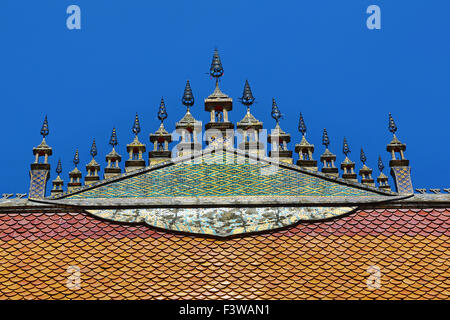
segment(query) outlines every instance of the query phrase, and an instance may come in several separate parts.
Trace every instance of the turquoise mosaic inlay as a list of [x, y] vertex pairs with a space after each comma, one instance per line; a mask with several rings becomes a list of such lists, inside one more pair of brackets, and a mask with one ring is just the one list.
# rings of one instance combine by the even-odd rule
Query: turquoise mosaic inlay
[[69, 199], [102, 198], [118, 198], [125, 197], [140, 198], [151, 197], [236, 196], [365, 196], [377, 195], [374, 192], [323, 179], [319, 177], [258, 161], [236, 154], [224, 153], [216, 154], [212, 153], [193, 160], [178, 163], [143, 173], [65, 197]]

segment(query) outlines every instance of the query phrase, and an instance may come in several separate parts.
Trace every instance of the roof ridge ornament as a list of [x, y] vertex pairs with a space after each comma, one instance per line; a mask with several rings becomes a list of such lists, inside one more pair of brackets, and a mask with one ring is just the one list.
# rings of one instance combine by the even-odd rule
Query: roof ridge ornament
[[211, 76], [215, 78], [216, 82], [216, 88], [220, 77], [223, 76], [224, 72], [219, 54], [217, 48], [215, 48], [214, 51], [213, 57], [209, 73], [210, 73]]
[[351, 151], [348, 144], [346, 137], [344, 137], [343, 144], [343, 152], [346, 157], [348, 157], [348, 154], [352, 152]]
[[398, 129], [395, 123], [391, 113], [389, 111], [389, 121], [388, 128], [391, 133], [395, 136], [395, 134]]
[[189, 80], [187, 80], [182, 99], [182, 104], [186, 106], [189, 112], [189, 108], [193, 106], [194, 104], [194, 98], [190, 84]]
[[56, 170], [55, 170], [58, 176], [62, 173], [62, 168], [61, 159], [59, 158], [57, 165]]
[[118, 141], [115, 126], [112, 131], [111, 137], [109, 143], [113, 148], [113, 150], [115, 146], [118, 145]]
[[302, 113], [300, 113], [298, 129], [302, 134], [302, 136], [305, 136], [307, 131], [307, 127], [306, 126], [303, 118]]
[[255, 99], [252, 93], [248, 80], [245, 81], [245, 82], [243, 94], [241, 98], [239, 99], [243, 105], [245, 105], [249, 111], [250, 106], [254, 103]]
[[278, 126], [279, 121], [283, 116], [280, 111], [275, 100], [275, 98], [272, 98], [272, 110], [271, 115], [272, 117], [276, 122]]
[[43, 137], [45, 140], [45, 137], [49, 134], [49, 130], [48, 125], [47, 115], [46, 114], [44, 120], [40, 133]]
[[380, 154], [378, 161], [378, 167], [380, 172], [382, 173], [384, 169], [384, 165], [382, 161], [381, 155]]
[[73, 162], [75, 166], [75, 168], [76, 168], [80, 161], [79, 158], [79, 152], [77, 148], [74, 156]]
[[138, 113], [136, 113], [135, 120], [132, 128], [132, 132], [137, 136], [141, 130], [140, 125], [139, 119], [138, 117]]
[[330, 143], [330, 140], [328, 136], [326, 128], [324, 128], [323, 132], [322, 143], [326, 148], [327, 150]]
[[96, 155], [97, 157], [98, 152], [95, 139], [94, 137], [93, 142], [91, 148], [90, 153], [93, 159], [94, 158], [95, 158]]
[[164, 121], [168, 116], [165, 105], [164, 99], [165, 98], [161, 97], [161, 100], [158, 112], [158, 118], [161, 122], [161, 125]]
[[367, 160], [367, 158], [364, 152], [362, 146], [361, 148], [360, 155], [360, 159], [363, 165], [365, 165], [365, 164]]

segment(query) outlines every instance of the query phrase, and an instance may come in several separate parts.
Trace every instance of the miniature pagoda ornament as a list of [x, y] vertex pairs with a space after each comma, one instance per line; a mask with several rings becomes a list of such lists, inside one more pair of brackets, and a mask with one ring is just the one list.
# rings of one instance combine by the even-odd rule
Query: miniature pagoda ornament
[[325, 149], [324, 153], [320, 156], [320, 160], [323, 164], [322, 170], [320, 170], [324, 173], [337, 177], [339, 176], [338, 169], [335, 165], [336, 157], [336, 155], [335, 155], [329, 151], [328, 147], [330, 144], [330, 140], [328, 136], [327, 130], [324, 128], [323, 132], [322, 143], [325, 147]]
[[365, 154], [363, 150], [363, 148], [361, 148], [360, 155], [360, 159], [363, 165], [364, 166], [360, 169], [359, 174], [361, 177], [361, 183], [371, 186], [375, 187], [374, 180], [372, 177], [372, 169], [366, 166], [366, 163], [367, 159]]
[[[29, 198], [41, 198], [45, 197], [46, 185], [48, 180], [50, 176], [50, 165], [48, 162], [48, 157], [52, 155], [52, 148], [47, 145], [45, 138], [49, 133], [49, 130], [47, 116], [45, 116], [43, 124], [41, 128], [40, 133], [43, 137], [41, 142], [38, 146], [33, 148], [33, 154], [35, 157], [34, 163], [31, 164], [30, 177], [30, 181]], [[44, 157], [43, 161], [41, 161], [40, 157]]]
[[239, 149], [254, 155], [264, 156], [264, 144], [260, 141], [259, 136], [259, 132], [263, 127], [263, 123], [255, 118], [250, 111], [250, 106], [254, 103], [255, 99], [252, 93], [248, 80], [246, 80], [242, 97], [239, 99], [243, 105], [247, 107], [247, 112], [243, 119], [237, 123], [237, 128], [242, 136], [242, 141], [238, 145]]
[[391, 174], [395, 182], [396, 191], [401, 194], [413, 194], [413, 188], [411, 178], [411, 170], [409, 164], [409, 160], [406, 159], [404, 153], [406, 149], [406, 145], [399, 141], [396, 136], [397, 128], [391, 113], [389, 113], [388, 122], [388, 127], [389, 131], [394, 135], [391, 141], [387, 146], [386, 150], [391, 154], [391, 159], [389, 163], [391, 170]]
[[64, 183], [60, 176], [60, 175], [62, 172], [62, 168], [61, 159], [59, 159], [57, 165], [56, 171], [57, 175], [56, 179], [55, 179], [52, 181], [53, 187], [51, 191], [51, 196], [56, 196], [63, 193], [63, 185]]
[[169, 144], [172, 140], [172, 135], [167, 132], [164, 126], [164, 121], [168, 116], [166, 109], [165, 102], [162, 96], [157, 116], [161, 123], [158, 130], [154, 133], [149, 135], [150, 142], [153, 143], [153, 150], [149, 152], [149, 165], [154, 165], [163, 162], [169, 161], [171, 158], [171, 152], [169, 149]]
[[210, 74], [215, 80], [215, 91], [204, 100], [205, 107], [205, 111], [210, 113], [210, 122], [205, 125], [205, 135], [207, 147], [219, 148], [232, 146], [234, 138], [234, 125], [228, 120], [228, 114], [232, 109], [232, 98], [231, 98], [220, 90], [219, 85], [219, 79], [223, 74], [224, 70], [217, 49], [215, 49], [210, 69]]
[[118, 144], [117, 134], [115, 128], [113, 128], [111, 136], [109, 143], [112, 147], [112, 151], [108, 154], [106, 156], [107, 165], [105, 169], [104, 170], [104, 179], [108, 179], [115, 176], [120, 175], [121, 171], [121, 168], [119, 167], [119, 163], [121, 160], [121, 156], [116, 152], [115, 148]]
[[380, 173], [380, 174], [377, 179], [379, 189], [390, 191], [391, 189], [388, 183], [388, 177], [383, 173], [384, 167], [381, 156], [379, 156], [378, 162], [378, 166]]
[[268, 142], [271, 146], [271, 150], [269, 153], [269, 157], [273, 158], [280, 161], [292, 164], [292, 151], [287, 149], [287, 145], [290, 141], [290, 135], [283, 131], [279, 125], [279, 121], [282, 117], [281, 113], [274, 98], [272, 100], [272, 110], [271, 114], [272, 118], [277, 122], [275, 127], [268, 136]]
[[176, 131], [180, 136], [181, 141], [177, 145], [178, 153], [177, 151], [177, 156], [184, 156], [190, 154], [195, 154], [201, 152], [202, 146], [201, 142], [198, 141], [198, 135], [201, 130], [202, 125], [201, 121], [197, 121], [190, 112], [190, 107], [194, 106], [194, 98], [190, 84], [189, 80], [187, 80], [186, 85], [182, 99], [183, 104], [187, 109], [186, 113], [181, 120], [176, 123]]
[[134, 123], [132, 127], [132, 131], [135, 136], [134, 140], [129, 144], [127, 144], [127, 151], [129, 155], [129, 159], [125, 161], [125, 171], [128, 172], [135, 170], [145, 168], [145, 160], [143, 159], [143, 155], [146, 150], [145, 144], [141, 143], [138, 138], [138, 135], [141, 131], [138, 113], [136, 113], [135, 119]]
[[295, 152], [299, 154], [299, 158], [297, 161], [297, 165], [309, 170], [316, 171], [318, 170], [317, 165], [317, 161], [313, 159], [314, 145], [309, 143], [306, 139], [306, 135], [307, 129], [302, 114], [300, 113], [298, 129], [301, 134], [302, 134], [302, 138], [300, 143], [295, 145]]
[[74, 168], [69, 174], [70, 181], [69, 182], [67, 186], [68, 186], [68, 192], [71, 192], [81, 187], [81, 180], [82, 174], [80, 170], [77, 167], [80, 161], [79, 156], [79, 152], [77, 148], [74, 156], [73, 161], [75, 167]]
[[91, 161], [86, 165], [87, 174], [85, 178], [85, 185], [89, 185], [96, 182], [97, 181], [99, 181], [99, 177], [98, 174], [100, 170], [100, 165], [96, 162], [95, 158], [97, 155], [97, 148], [95, 139], [94, 137], [93, 142], [91, 148], [90, 153], [92, 157]]
[[346, 179], [350, 181], [357, 182], [357, 175], [354, 170], [355, 168], [355, 163], [350, 160], [348, 156], [351, 151], [346, 138], [344, 136], [343, 145], [343, 150], [342, 150], [345, 156], [345, 158], [343, 162], [342, 161], [340, 166], [343, 171], [342, 178]]

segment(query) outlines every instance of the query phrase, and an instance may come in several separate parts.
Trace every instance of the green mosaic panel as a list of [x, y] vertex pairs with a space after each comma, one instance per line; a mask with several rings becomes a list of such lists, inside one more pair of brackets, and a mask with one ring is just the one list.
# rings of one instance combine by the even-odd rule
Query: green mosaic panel
[[135, 198], [155, 197], [230, 196], [365, 196], [376, 195], [376, 193], [336, 183], [285, 168], [278, 167], [262, 162], [258, 162], [236, 154], [223, 153], [206, 155], [195, 161], [183, 162], [128, 178], [66, 197], [70, 199], [130, 197]]

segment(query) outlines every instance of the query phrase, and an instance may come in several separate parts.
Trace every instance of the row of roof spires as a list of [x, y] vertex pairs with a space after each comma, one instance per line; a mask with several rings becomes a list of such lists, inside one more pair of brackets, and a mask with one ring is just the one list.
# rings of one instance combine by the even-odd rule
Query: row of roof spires
[[[205, 111], [211, 111], [211, 122], [208, 128], [218, 128], [221, 132], [225, 128], [235, 128], [229, 121], [226, 112], [231, 110], [231, 98], [221, 92], [218, 85], [219, 78], [223, 75], [223, 68], [216, 48], [210, 68], [210, 75], [216, 79], [216, 89], [205, 101]], [[155, 145], [154, 151], [149, 152], [150, 164], [154, 164], [170, 158], [171, 153], [168, 149], [168, 144], [171, 140], [171, 135], [164, 129], [163, 122], [168, 117], [163, 97], [158, 112], [158, 118], [161, 122], [160, 127], [156, 133], [150, 135], [150, 139]], [[268, 141], [272, 143], [272, 150], [269, 154], [278, 155], [281, 161], [292, 163], [292, 152], [286, 149], [286, 143], [290, 141], [290, 135], [285, 133], [278, 125], [282, 115], [274, 99], [272, 99], [272, 109], [271, 116], [276, 121], [275, 134], [269, 135]], [[309, 144], [305, 137], [307, 129], [302, 114], [300, 114], [298, 130], [302, 133], [302, 142], [296, 146], [295, 151], [299, 153], [299, 158], [297, 165], [317, 171], [317, 162], [311, 158], [314, 150], [314, 145]], [[126, 147], [130, 154], [130, 160], [126, 161], [126, 171], [132, 170], [145, 166], [145, 162], [142, 158], [142, 154], [145, 150], [145, 145], [139, 142], [137, 136], [140, 131], [140, 125], [137, 113], [132, 130], [135, 135], [135, 140]], [[250, 112], [250, 107], [255, 100], [248, 81], [246, 80], [242, 96], [239, 99], [243, 105], [247, 107], [247, 113], [243, 120], [238, 123], [238, 128], [247, 131], [254, 128], [258, 132], [262, 127], [262, 122], [256, 120]], [[192, 117], [189, 110], [194, 104], [194, 98], [189, 80], [187, 80], [181, 101], [187, 108], [186, 116], [176, 125], [177, 129], [187, 129], [191, 134], [200, 123]], [[403, 165], [407, 164], [403, 154], [405, 147], [395, 136], [397, 128], [390, 113], [389, 116], [389, 130], [395, 135], [388, 147], [388, 151], [392, 152], [391, 168], [393, 160]], [[114, 127], [109, 144], [114, 148], [107, 156], [108, 165], [105, 169], [105, 178], [115, 175], [120, 174], [121, 170], [118, 165], [121, 158], [114, 149], [118, 143], [117, 134]], [[328, 149], [330, 142], [326, 129], [324, 129], [322, 143], [327, 148], [320, 158], [324, 165], [322, 172], [337, 176], [338, 172], [334, 164], [336, 157]], [[340, 168], [344, 170], [343, 177], [350, 180], [357, 181], [353, 163], [347, 158], [350, 151], [346, 138], [344, 138], [343, 151], [346, 157]], [[97, 154], [97, 147], [94, 139], [91, 149], [92, 161], [87, 165], [89, 181], [98, 180], [98, 173], [100, 167], [94, 158]], [[364, 166], [360, 171], [363, 183], [373, 185], [371, 174], [372, 170], [365, 165], [367, 159], [362, 148], [360, 158]], [[47, 155], [51, 155], [51, 148], [46, 145], [45, 138], [49, 133], [47, 117], [45, 118], [41, 133], [44, 138], [40, 146], [33, 149], [50, 149], [50, 152], [44, 152], [45, 157], [44, 164], [47, 160]], [[81, 174], [76, 167], [79, 162], [79, 155], [77, 150], [74, 159], [75, 169], [70, 173], [71, 183], [77, 186], [82, 185], [79, 181]], [[381, 173], [378, 179], [381, 188], [388, 189], [387, 178], [382, 172], [384, 167], [380, 155], [378, 165]], [[189, 133], [188, 141], [183, 133], [181, 144], [186, 143], [195, 149], [195, 145], [199, 146], [195, 136], [191, 142]], [[212, 114], [224, 112], [224, 117], [218, 117], [226, 122], [225, 126], [215, 122]], [[244, 133], [244, 138], [249, 140], [242, 143], [244, 149], [251, 151], [250, 137]], [[56, 182], [62, 186], [62, 179], [58, 176], [62, 171], [61, 161], [58, 161], [57, 171], [58, 175]], [[257, 152], [259, 155], [259, 147], [258, 134], [255, 135]], [[274, 151], [274, 137], [279, 143], [279, 149]], [[401, 152], [400, 160], [395, 160], [395, 152]], [[209, 139], [206, 144], [212, 143], [215, 139]], [[137, 149], [138, 157], [132, 157]], [[78, 182], [72, 183], [73, 178]], [[184, 155], [180, 151], [177, 155]], [[158, 147], [164, 143], [163, 147]]]

